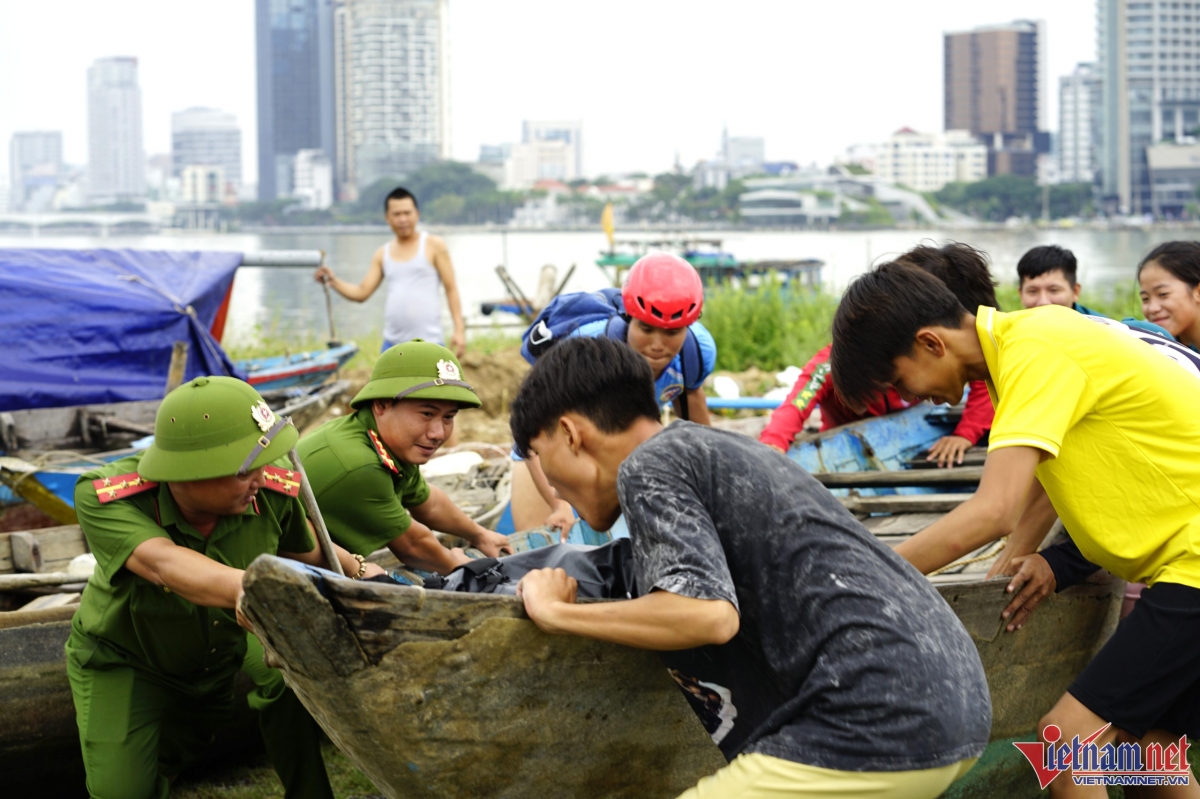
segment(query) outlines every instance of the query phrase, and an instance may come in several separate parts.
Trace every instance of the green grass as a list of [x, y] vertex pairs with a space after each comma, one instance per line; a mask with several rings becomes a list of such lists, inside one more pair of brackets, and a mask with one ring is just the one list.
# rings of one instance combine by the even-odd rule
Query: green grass
[[[1110, 318], [1118, 320], [1129, 317], [1143, 319], [1140, 296], [1132, 287], [1119, 285], [1112, 287], [1108, 293], [1084, 292], [1079, 299], [1082, 304]], [[1022, 308], [1017, 287], [1013, 285], [1007, 284], [998, 287], [996, 291], [998, 301], [1002, 309], [1006, 311], [1020, 310]]]
[[702, 322], [713, 335], [718, 348], [717, 369], [742, 371], [753, 366], [769, 371], [779, 370], [791, 364], [802, 366], [818, 350], [829, 343], [831, 323], [838, 299], [826, 293], [800, 291], [790, 292], [772, 280], [757, 290], [738, 289], [727, 286], [709, 290], [706, 294]]
[[[284, 793], [281, 785], [265, 754], [259, 753], [240, 763], [201, 767], [187, 772], [172, 786], [171, 799], [282, 799]], [[382, 799], [382, 795], [373, 785], [335, 746], [327, 742], [323, 746], [325, 764], [336, 799]]]

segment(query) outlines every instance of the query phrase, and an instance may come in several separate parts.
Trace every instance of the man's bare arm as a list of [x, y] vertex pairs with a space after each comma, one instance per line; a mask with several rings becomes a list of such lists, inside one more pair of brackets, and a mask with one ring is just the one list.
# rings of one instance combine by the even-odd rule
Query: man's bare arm
[[1013, 560], [1036, 552], [1057, 519], [1057, 514], [1040, 482], [1035, 479], [1030, 489], [1025, 508], [1016, 527], [1009, 537], [1005, 547], [987, 574], [988, 578], [1003, 574], [1013, 574], [1016, 567]]
[[368, 271], [362, 282], [356, 285], [340, 279], [336, 277], [328, 266], [321, 266], [316, 272], [314, 277], [319, 283], [328, 278], [328, 283], [333, 289], [346, 298], [358, 302], [363, 302], [370, 298], [382, 282], [383, 278], [383, 248], [375, 253]]
[[1024, 510], [1030, 487], [1035, 480], [1035, 469], [1046, 452], [1030, 447], [1006, 447], [988, 454], [979, 488], [972, 497], [937, 522], [897, 546], [896, 551], [912, 563], [921, 573], [928, 573], [963, 557], [982, 546], [1013, 532]]
[[681, 417], [679, 404], [686, 402], [688, 410], [688, 418], [690, 422], [711, 426], [712, 420], [707, 404], [707, 398], [702, 388], [698, 388], [687, 391], [675, 400], [675, 409], [676, 415]]
[[[330, 568], [318, 543], [314, 545], [313, 549], [308, 552], [302, 553], [282, 551], [277, 552], [279, 556], [321, 568]], [[360, 567], [357, 559], [347, 550], [335, 543], [334, 549], [344, 574], [349, 577], [354, 577], [358, 572]], [[385, 573], [383, 569], [374, 563], [365, 563], [364, 567], [363, 579]], [[315, 538], [312, 522], [308, 521], [309, 527], [313, 532]]]
[[453, 322], [454, 330], [449, 347], [461, 358], [465, 350], [465, 325], [462, 312], [460, 295], [457, 286], [455, 273], [448, 249], [443, 240], [437, 237], [430, 237], [428, 243], [433, 252], [431, 260], [438, 273], [446, 292], [447, 302]]
[[389, 542], [387, 546], [400, 561], [410, 567], [446, 575], [470, 559], [459, 549], [446, 549], [430, 529], [414, 518], [407, 530], [401, 535]]
[[425, 502], [408, 509], [414, 519], [437, 531], [459, 536], [465, 539], [489, 557], [499, 557], [503, 554], [510, 554], [507, 537], [486, 529], [474, 521], [458, 508], [445, 492], [435, 486], [430, 486], [430, 496]]
[[735, 607], [729, 601], [696, 599], [664, 591], [653, 591], [647, 595], [628, 601], [575, 604], [577, 583], [561, 569], [541, 569], [526, 574], [518, 584], [517, 595], [523, 598], [527, 614], [542, 631], [552, 634], [571, 634], [639, 648], [661, 651], [673, 651], [729, 642], [740, 629], [740, 618]]
[[156, 585], [164, 587], [196, 605], [217, 608], [234, 608], [241, 590], [243, 571], [227, 566], [163, 537], [156, 537], [144, 541], [136, 547], [125, 562], [125, 568]]

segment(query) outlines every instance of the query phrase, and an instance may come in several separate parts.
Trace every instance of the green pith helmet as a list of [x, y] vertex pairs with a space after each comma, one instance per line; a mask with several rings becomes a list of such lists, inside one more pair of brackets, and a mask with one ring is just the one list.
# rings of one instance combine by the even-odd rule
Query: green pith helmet
[[372, 400], [411, 399], [431, 399], [458, 402], [460, 406], [478, 408], [481, 402], [470, 385], [463, 380], [461, 365], [455, 355], [446, 347], [419, 339], [392, 346], [380, 356], [372, 370], [369, 381], [351, 402], [351, 407], [358, 409]]
[[243, 381], [229, 377], [198, 377], [169, 393], [160, 406], [156, 417], [154, 442], [147, 450], [138, 467], [138, 474], [146, 480], [159, 482], [170, 481], [183, 482], [230, 476], [256, 469], [286, 454], [297, 442], [299, 435], [294, 426], [273, 413], [255, 389]]

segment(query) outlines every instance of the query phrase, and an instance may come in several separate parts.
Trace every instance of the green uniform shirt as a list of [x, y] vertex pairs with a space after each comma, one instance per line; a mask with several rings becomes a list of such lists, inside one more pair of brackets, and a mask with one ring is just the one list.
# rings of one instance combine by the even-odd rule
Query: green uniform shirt
[[301, 439], [297, 447], [306, 473], [332, 539], [350, 552], [368, 556], [405, 532], [412, 523], [407, 508], [427, 502], [430, 491], [417, 466], [399, 461], [378, 436], [378, 428], [370, 408], [366, 407], [350, 415], [327, 422], [311, 434]]
[[142, 457], [141, 452], [80, 476], [75, 492], [75, 507], [82, 530], [97, 562], [72, 623], [67, 653], [82, 666], [128, 665], [194, 688], [230, 676], [240, 668], [246, 648], [246, 632], [238, 626], [233, 610], [200, 607], [122, 567], [139, 543], [162, 536], [229, 567], [244, 569], [258, 556], [279, 551], [310, 552], [315, 546], [300, 500], [271, 490], [262, 490], [244, 514], [222, 518], [207, 539], [195, 531], [183, 518], [166, 483], [137, 494], [101, 504], [92, 481], [135, 472]]

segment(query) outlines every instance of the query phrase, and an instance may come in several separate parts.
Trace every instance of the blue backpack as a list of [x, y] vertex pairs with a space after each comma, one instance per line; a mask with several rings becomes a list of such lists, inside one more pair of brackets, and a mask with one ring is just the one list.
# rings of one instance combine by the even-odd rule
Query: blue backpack
[[[616, 288], [605, 288], [594, 292], [575, 292], [555, 297], [538, 315], [522, 335], [521, 355], [531, 364], [555, 344], [569, 337], [578, 327], [606, 319], [605, 337], [622, 342], [627, 342], [629, 318], [625, 312], [621, 290]], [[685, 388], [688, 375], [703, 374], [703, 360], [699, 343], [690, 327], [680, 354]], [[681, 401], [682, 419], [688, 420], [687, 401]]]

